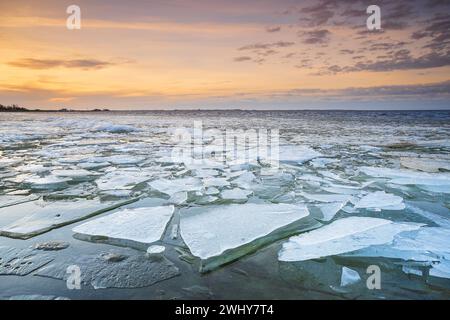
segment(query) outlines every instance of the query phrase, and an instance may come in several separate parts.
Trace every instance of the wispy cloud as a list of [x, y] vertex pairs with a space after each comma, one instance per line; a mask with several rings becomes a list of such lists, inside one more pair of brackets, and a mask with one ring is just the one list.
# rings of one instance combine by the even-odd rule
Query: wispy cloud
[[251, 57], [247, 56], [238, 56], [240, 57], [235, 57], [233, 60], [236, 62], [251, 61], [252, 59]]
[[273, 27], [267, 27], [266, 30], [267, 32], [272, 33], [281, 31], [281, 27], [280, 26], [277, 26]]
[[48, 69], [61, 67], [66, 68], [76, 68], [85, 70], [96, 69], [100, 69], [112, 66], [117, 63], [112, 62], [93, 59], [78, 59], [70, 60], [48, 59], [43, 59], [25, 58], [14, 61], [8, 62], [8, 65], [16, 67], [32, 69]]
[[296, 43], [293, 42], [283, 41], [277, 41], [279, 42], [267, 43], [257, 43], [248, 45], [238, 48], [239, 51], [248, 50], [268, 49], [279, 48], [283, 48], [292, 46]]
[[303, 31], [299, 32], [299, 36], [304, 38], [303, 43], [308, 44], [323, 44], [329, 42], [331, 33], [329, 30], [324, 29], [320, 29], [320, 30], [307, 31]]

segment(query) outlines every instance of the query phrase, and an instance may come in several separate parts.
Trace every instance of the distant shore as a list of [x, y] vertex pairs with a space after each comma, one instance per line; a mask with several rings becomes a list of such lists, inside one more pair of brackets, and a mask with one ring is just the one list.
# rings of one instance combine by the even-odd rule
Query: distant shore
[[52, 110], [34, 109], [29, 109], [22, 107], [17, 106], [19, 105], [15, 105], [5, 106], [0, 104], [0, 112], [108, 112], [111, 110], [107, 109], [98, 109], [98, 108], [90, 110], [77, 110], [69, 109], [65, 108]]
[[0, 104], [0, 112], [8, 112], [12, 113], [23, 112], [57, 113], [65, 112], [70, 113], [89, 113], [112, 112], [116, 113], [131, 112], [179, 112], [183, 113], [198, 112], [240, 112], [244, 113], [255, 112], [327, 112], [425, 112], [450, 112], [450, 109], [343, 109], [338, 108], [332, 109], [314, 109], [310, 108], [300, 109], [244, 109], [234, 108], [224, 109], [226, 108], [212, 109], [201, 108], [183, 109], [178, 108], [172, 109], [132, 109], [128, 110], [122, 109], [115, 109], [113, 110], [105, 108], [85, 109], [70, 109], [66, 108], [54, 109], [40, 109], [38, 108], [32, 109], [21, 107], [15, 104], [7, 106]]

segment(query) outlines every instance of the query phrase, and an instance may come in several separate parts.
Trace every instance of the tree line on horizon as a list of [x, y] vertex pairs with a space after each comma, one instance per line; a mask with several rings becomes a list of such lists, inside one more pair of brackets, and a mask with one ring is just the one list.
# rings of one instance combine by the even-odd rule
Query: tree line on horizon
[[0, 104], [0, 112], [81, 112], [83, 111], [94, 112], [111, 111], [108, 109], [103, 109], [83, 110], [73, 110], [64, 108], [56, 110], [51, 110], [33, 109], [29, 109], [22, 107], [20, 107], [16, 104], [8, 105], [4, 105]]

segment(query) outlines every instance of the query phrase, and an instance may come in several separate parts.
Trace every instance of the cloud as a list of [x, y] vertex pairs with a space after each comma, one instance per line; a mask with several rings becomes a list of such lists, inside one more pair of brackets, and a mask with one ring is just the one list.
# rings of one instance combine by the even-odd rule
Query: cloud
[[242, 47], [238, 48], [239, 51], [248, 50], [256, 50], [263, 49], [265, 50], [275, 48], [283, 48], [292, 46], [296, 43], [293, 42], [279, 41], [278, 42], [270, 43], [259, 43], [247, 45]]
[[308, 44], [321, 44], [329, 42], [329, 37], [331, 34], [331, 32], [325, 29], [319, 29], [321, 30], [305, 31], [300, 31], [299, 36], [304, 38], [303, 43]]
[[426, 26], [424, 29], [414, 32], [411, 36], [412, 39], [417, 40], [427, 38], [428, 40], [427, 44], [423, 47], [436, 51], [441, 52], [450, 50], [450, 17], [449, 13], [444, 15], [437, 15], [433, 18], [426, 21]]
[[405, 48], [388, 55], [388, 58], [379, 60], [374, 62], [370, 61], [364, 62], [359, 62], [352, 66], [343, 66], [343, 67], [335, 65], [329, 67], [325, 70], [318, 73], [317, 75], [343, 73], [364, 71], [385, 72], [399, 70], [411, 70], [435, 68], [450, 66], [450, 51], [446, 54], [441, 54], [434, 52], [415, 57], [411, 56], [411, 52]]
[[446, 99], [450, 98], [450, 81], [445, 81], [441, 82], [424, 84], [404, 85], [375, 86], [371, 87], [351, 87], [340, 89], [336, 89], [302, 88], [285, 91], [286, 92], [271, 93], [272, 96], [284, 97], [293, 97], [314, 98], [320, 100], [340, 100], [365, 99], [370, 100], [374, 98], [378, 98], [388, 100], [394, 97], [398, 97], [406, 99], [422, 97], [446, 98]]
[[281, 27], [280, 26], [277, 26], [273, 27], [267, 27], [266, 30], [267, 32], [272, 33], [281, 31]]
[[10, 62], [7, 64], [16, 67], [32, 69], [49, 69], [61, 67], [66, 68], [77, 68], [85, 70], [94, 69], [100, 69], [115, 65], [116, 63], [111, 62], [107, 61], [103, 61], [94, 59], [78, 59], [70, 60], [48, 59], [43, 59], [25, 58]]
[[427, 4], [427, 6], [431, 8], [443, 6], [450, 6], [450, 0], [429, 0]]
[[334, 16], [334, 9], [337, 5], [332, 1], [322, 1], [318, 3], [311, 6], [305, 7], [299, 11], [303, 14], [299, 20], [308, 22], [308, 26], [313, 27], [324, 25]]
[[239, 56], [241, 57], [236, 57], [233, 59], [235, 62], [239, 62], [250, 61], [252, 60], [252, 58], [248, 56]]

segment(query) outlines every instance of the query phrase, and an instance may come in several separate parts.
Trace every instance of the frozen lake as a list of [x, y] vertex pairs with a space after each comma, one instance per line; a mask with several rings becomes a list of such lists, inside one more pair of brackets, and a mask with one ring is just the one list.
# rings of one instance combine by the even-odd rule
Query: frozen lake
[[[448, 299], [450, 295], [450, 111], [389, 112], [385, 111], [155, 111], [151, 112], [22, 113], [0, 113], [0, 299], [12, 298], [133, 299]], [[254, 132], [267, 132], [272, 135], [271, 142], [276, 142], [276, 163], [263, 157], [236, 159], [232, 152], [249, 154], [260, 145], [261, 135], [256, 142]], [[224, 149], [221, 137], [228, 131], [249, 139], [237, 143], [237, 150]], [[182, 144], [183, 157], [174, 157], [174, 150], [180, 147], [179, 133], [190, 135], [199, 149], [191, 149], [189, 144]], [[73, 265], [80, 269], [81, 289], [68, 289]], [[380, 270], [380, 289], [366, 285], [374, 266]], [[195, 136], [200, 123], [202, 135]]]

